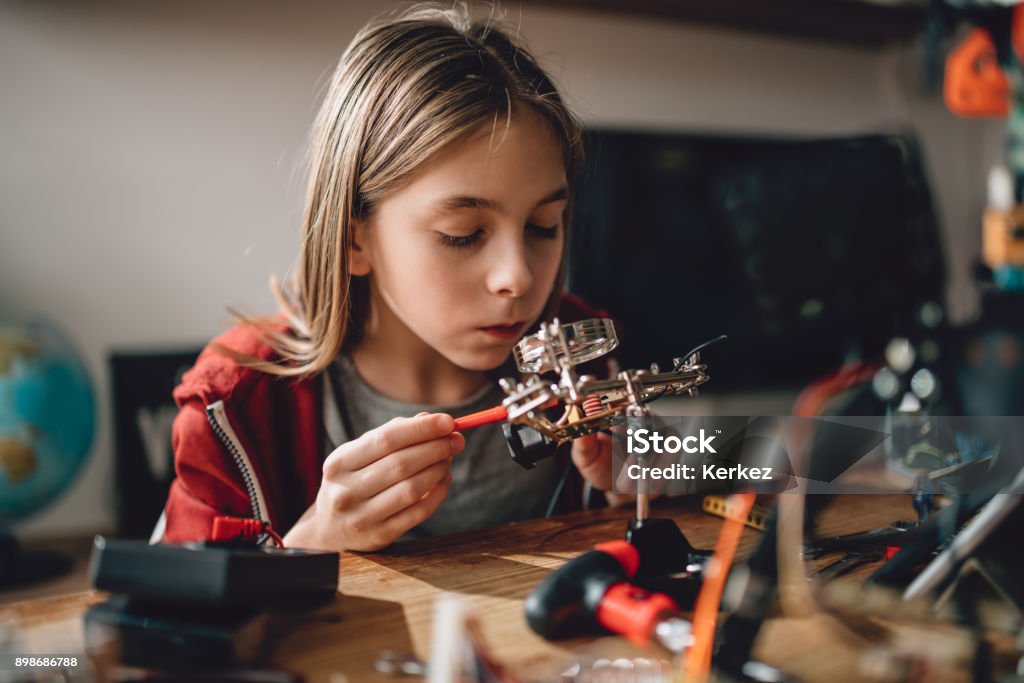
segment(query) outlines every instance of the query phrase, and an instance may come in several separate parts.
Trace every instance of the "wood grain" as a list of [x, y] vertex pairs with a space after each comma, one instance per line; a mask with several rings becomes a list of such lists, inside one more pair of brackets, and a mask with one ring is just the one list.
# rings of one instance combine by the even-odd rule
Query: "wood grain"
[[[385, 649], [407, 651], [427, 657], [435, 599], [444, 592], [458, 593], [467, 600], [480, 619], [485, 640], [498, 660], [535, 671], [546, 666], [553, 674], [559, 665], [589, 647], [640, 653], [617, 639], [578, 639], [550, 644], [529, 631], [523, 613], [523, 600], [538, 582], [568, 559], [600, 542], [622, 537], [631, 509], [608, 509], [507, 525], [431, 539], [400, 543], [385, 552], [373, 554], [343, 553], [338, 597], [318, 610], [274, 615], [270, 666], [298, 672], [309, 681], [338, 681], [340, 672], [350, 681], [381, 680], [372, 667], [378, 651]], [[858, 659], [866, 644], [819, 614], [805, 618], [774, 619], [763, 632], [755, 651], [760, 657], [807, 680], [835, 681], [857, 678]], [[82, 650], [80, 618], [87, 606], [103, 598], [102, 594], [87, 592], [8, 605], [0, 614], [19, 632], [24, 646], [39, 652], [73, 652]], [[848, 495], [839, 497], [821, 516], [821, 532], [832, 535], [862, 531], [914, 516], [907, 496]], [[712, 547], [722, 521], [699, 510], [698, 499], [657, 501], [652, 515], [673, 518], [696, 547]], [[750, 552], [762, 532], [747, 528], [741, 539], [739, 557]]]

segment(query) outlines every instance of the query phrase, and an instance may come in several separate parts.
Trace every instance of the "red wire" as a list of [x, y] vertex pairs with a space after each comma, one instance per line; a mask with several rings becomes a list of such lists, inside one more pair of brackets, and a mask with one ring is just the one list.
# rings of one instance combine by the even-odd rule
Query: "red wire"
[[266, 533], [273, 539], [279, 547], [284, 547], [283, 540], [279, 534], [273, 530], [268, 522], [259, 519], [224, 516], [219, 516], [214, 519], [211, 535], [211, 541], [229, 541], [237, 539], [255, 539]]

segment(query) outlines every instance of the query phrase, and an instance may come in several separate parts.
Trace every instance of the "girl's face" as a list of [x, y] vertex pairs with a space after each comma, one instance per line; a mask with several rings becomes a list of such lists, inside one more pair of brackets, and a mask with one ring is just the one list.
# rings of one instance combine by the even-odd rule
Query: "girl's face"
[[352, 274], [370, 276], [372, 304], [368, 334], [387, 333], [389, 340], [415, 354], [426, 345], [459, 367], [475, 370], [493, 369], [505, 361], [516, 342], [541, 314], [554, 285], [561, 260], [565, 238], [564, 214], [569, 193], [562, 151], [546, 122], [530, 110], [518, 111], [506, 129], [501, 120], [492, 132], [490, 125], [465, 142], [455, 144], [433, 160], [407, 184], [380, 202], [365, 224], [356, 224]]

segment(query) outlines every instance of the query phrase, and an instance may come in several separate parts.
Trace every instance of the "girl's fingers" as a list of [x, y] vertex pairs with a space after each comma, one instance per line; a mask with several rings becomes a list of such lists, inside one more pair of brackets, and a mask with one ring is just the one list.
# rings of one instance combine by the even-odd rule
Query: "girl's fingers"
[[460, 452], [465, 448], [466, 442], [465, 437], [462, 433], [458, 432], [453, 432], [449, 437], [452, 441], [454, 449], [453, 455]]
[[362, 470], [348, 475], [353, 478], [354, 486], [368, 499], [411, 478], [418, 473], [438, 463], [446, 463], [454, 455], [464, 448], [465, 440], [461, 435], [453, 433], [447, 436], [416, 444], [393, 453], [372, 463]]
[[426, 520], [434, 513], [446, 496], [451, 482], [451, 476], [450, 471], [429, 491], [417, 502], [393, 515], [382, 522], [382, 531], [390, 537], [396, 539], [410, 529]]
[[600, 457], [600, 446], [596, 434], [591, 434], [577, 439], [573, 442], [571, 454], [574, 463], [581, 472], [589, 468], [592, 463]]
[[583, 473], [595, 468], [607, 468], [610, 464], [610, 460], [612, 445], [610, 436], [602, 433], [588, 435], [574, 440], [571, 452], [572, 459], [577, 468]]
[[432, 414], [411, 418], [397, 418], [343, 445], [333, 452], [324, 463], [324, 475], [330, 476], [341, 471], [357, 471], [389, 454], [415, 444], [445, 436], [453, 432], [454, 426], [454, 419], [448, 414]]
[[573, 442], [571, 456], [574, 463], [582, 476], [600, 490], [607, 490], [611, 484], [611, 437], [600, 433], [584, 436]]
[[363, 514], [367, 519], [384, 520], [406, 508], [417, 503], [442, 480], [449, 474], [448, 463], [443, 461], [428, 467], [408, 478], [397, 483], [369, 499], [364, 503]]

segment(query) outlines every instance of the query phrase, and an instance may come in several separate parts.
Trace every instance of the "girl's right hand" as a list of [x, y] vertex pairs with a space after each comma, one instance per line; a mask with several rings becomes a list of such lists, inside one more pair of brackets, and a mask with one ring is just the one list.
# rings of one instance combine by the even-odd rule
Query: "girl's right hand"
[[407, 531], [430, 517], [446, 496], [451, 480], [451, 458], [465, 447], [465, 438], [454, 430], [454, 418], [445, 414], [421, 414], [411, 418], [397, 418], [340, 446], [327, 457], [323, 465], [323, 479], [315, 502], [284, 539], [286, 545], [343, 550], [374, 551], [388, 546]]

